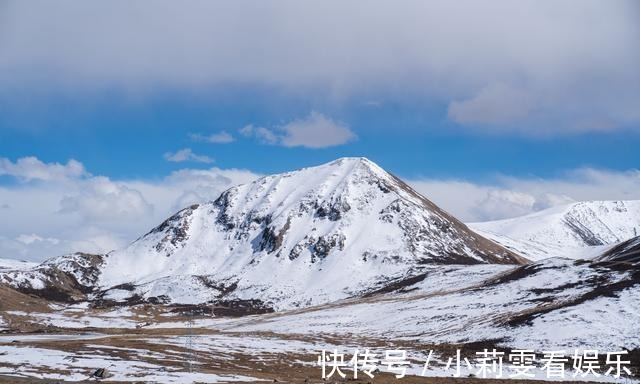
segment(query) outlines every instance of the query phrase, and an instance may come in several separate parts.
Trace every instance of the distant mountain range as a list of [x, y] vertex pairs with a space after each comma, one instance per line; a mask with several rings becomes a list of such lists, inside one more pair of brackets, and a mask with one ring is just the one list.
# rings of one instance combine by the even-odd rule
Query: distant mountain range
[[37, 266], [39, 263], [9, 259], [0, 259], [0, 272], [4, 270], [16, 270], [29, 269]]
[[531, 260], [537, 260], [549, 257], [587, 258], [596, 255], [612, 245], [640, 235], [640, 201], [598, 201], [580, 202], [551, 208], [525, 216], [509, 219], [489, 222], [468, 224], [472, 229], [519, 254]]
[[601, 257], [612, 245], [635, 236], [640, 228], [640, 203], [634, 201], [577, 203], [514, 219], [466, 225], [439, 208], [399, 179], [365, 158], [343, 158], [323, 165], [266, 177], [225, 191], [214, 201], [186, 207], [125, 248], [104, 255], [74, 254], [51, 259], [39, 265], [0, 262], [0, 282], [22, 292], [57, 301], [88, 301], [94, 306], [131, 305], [142, 303], [171, 304], [193, 304], [210, 303], [247, 308], [248, 312], [296, 308], [399, 291], [429, 278], [435, 268], [457, 267], [480, 264], [502, 266], [496, 272], [550, 257]]

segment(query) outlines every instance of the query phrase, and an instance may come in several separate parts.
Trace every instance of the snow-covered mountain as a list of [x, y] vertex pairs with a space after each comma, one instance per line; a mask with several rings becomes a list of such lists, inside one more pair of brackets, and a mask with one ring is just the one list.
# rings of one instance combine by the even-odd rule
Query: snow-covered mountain
[[105, 288], [131, 282], [143, 288], [142, 295], [179, 296], [172, 282], [175, 276], [200, 276], [196, 279], [186, 279], [197, 288], [204, 285], [217, 290], [216, 294], [223, 294], [245, 299], [294, 300], [298, 304], [327, 301], [347, 297], [391, 279], [410, 274], [411, 269], [425, 263], [450, 264], [471, 264], [484, 263], [521, 264], [524, 259], [469, 230], [465, 225], [436, 206], [400, 180], [365, 158], [343, 158], [327, 164], [287, 173], [264, 177], [251, 183], [229, 189], [213, 202], [191, 206], [179, 212], [126, 248], [107, 255], [98, 284]]
[[[123, 328], [151, 327], [156, 344], [161, 326], [174, 332], [184, 317], [174, 313], [183, 311], [207, 313], [196, 321], [213, 325], [215, 332], [247, 335], [280, 334], [288, 348], [302, 336], [319, 341], [322, 334], [340, 338], [411, 343], [422, 350], [424, 346], [522, 349], [549, 350], [589, 348], [611, 351], [628, 349], [633, 357], [640, 354], [640, 237], [618, 242], [636, 231], [639, 205], [635, 202], [590, 202], [557, 208], [521, 218], [473, 226], [509, 246], [546, 259], [532, 262], [481, 236], [365, 158], [346, 158], [316, 167], [268, 177], [227, 190], [215, 201], [185, 208], [125, 248], [106, 255], [74, 254], [53, 258], [37, 266], [0, 271], [0, 327], [61, 332]], [[590, 260], [570, 260], [567, 249], [600, 253]], [[231, 315], [257, 314], [239, 319], [221, 318]], [[23, 308], [42, 307], [36, 315]], [[148, 304], [168, 304], [149, 308]]]
[[231, 327], [230, 331], [264, 332], [323, 335], [351, 335], [355, 333], [392, 340], [413, 340], [431, 345], [476, 343], [493, 344], [509, 349], [527, 348], [539, 351], [559, 349], [590, 348], [605, 350], [640, 350], [640, 270], [636, 266], [572, 260], [560, 258], [551, 258], [519, 267], [496, 265], [452, 266], [448, 268], [426, 267], [428, 278], [404, 286], [402, 290], [361, 300], [334, 303], [301, 311], [286, 312], [270, 315], [256, 321], [242, 321]]
[[80, 301], [85, 299], [87, 294], [94, 291], [103, 260], [103, 255], [98, 255], [82, 253], [75, 253], [52, 258], [40, 264], [27, 263], [27, 265], [9, 260], [5, 262], [9, 266], [5, 271], [0, 270], [0, 284], [6, 284], [18, 289], [24, 293], [32, 293], [47, 299], [61, 301]]
[[396, 178], [365, 158], [343, 158], [324, 165], [262, 178], [251, 183], [229, 189], [214, 201], [185, 208], [125, 248], [106, 255], [73, 254], [52, 259], [36, 267], [0, 271], [0, 281], [28, 293], [47, 292], [39, 296], [56, 299], [79, 300], [86, 297], [97, 305], [135, 304], [144, 302], [194, 304], [209, 302], [225, 302], [261, 310], [300, 307], [367, 295], [409, 285], [426, 278], [428, 266], [485, 264], [502, 265], [522, 264], [530, 261], [551, 257], [599, 258], [629, 257], [627, 246], [600, 256], [615, 244], [636, 235], [640, 228], [640, 201], [578, 203], [554, 208], [519, 218], [471, 225], [473, 231]]
[[258, 300], [276, 308], [304, 306], [356, 296], [382, 288], [389, 282], [413, 277], [422, 266], [438, 264], [524, 264], [527, 260], [470, 230], [467, 226], [445, 212], [397, 178], [365, 158], [343, 158], [323, 165], [261, 178], [251, 183], [229, 189], [214, 201], [185, 208], [125, 248], [102, 256], [72, 255], [54, 259], [33, 270], [5, 274], [3, 280], [10, 280], [28, 290], [46, 286], [56, 279], [49, 266], [59, 264], [63, 275], [76, 282], [77, 288], [93, 286], [93, 299], [103, 302], [137, 303], [143, 301], [185, 303], [200, 303], [215, 300], [251, 301]]
[[468, 224], [473, 230], [532, 260], [537, 260], [549, 257], [587, 258], [598, 254], [615, 244], [640, 235], [640, 200], [630, 201], [595, 201], [581, 202], [555, 207], [524, 216], [510, 219], [489, 222]]
[[31, 262], [19, 260], [9, 259], [4, 259], [0, 258], [0, 271], [7, 270], [23, 270], [32, 268], [37, 267], [38, 263]]

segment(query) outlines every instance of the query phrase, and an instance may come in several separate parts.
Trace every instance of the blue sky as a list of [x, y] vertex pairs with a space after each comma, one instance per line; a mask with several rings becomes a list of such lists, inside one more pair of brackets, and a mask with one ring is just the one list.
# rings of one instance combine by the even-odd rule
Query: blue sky
[[40, 259], [73, 250], [102, 252], [124, 245], [186, 204], [213, 199], [226, 188], [264, 175], [327, 162], [341, 156], [365, 156], [401, 177], [439, 205], [466, 222], [512, 217], [575, 201], [599, 199], [640, 199], [640, 49], [640, 4], [636, 1], [573, 0], [529, 1], [492, 0], [488, 2], [429, 0], [345, 2], [339, 1], [135, 1], [8, 1], [0, 2], [0, 257]]
[[[447, 118], [447, 106], [437, 103], [421, 105], [379, 101], [374, 104], [347, 103], [336, 107], [284, 98], [274, 101], [263, 95], [252, 95], [248, 89], [245, 94], [232, 97], [212, 95], [182, 95], [177, 93], [130, 101], [121, 96], [100, 97], [90, 101], [45, 97], [21, 106], [25, 110], [4, 114], [0, 124], [2, 156], [14, 159], [34, 155], [47, 162], [64, 162], [71, 157], [80, 160], [93, 172], [116, 178], [158, 178], [185, 166], [207, 169], [212, 164], [224, 168], [245, 168], [261, 173], [274, 173], [320, 163], [342, 156], [367, 156], [402, 177], [448, 177], [479, 181], [496, 173], [518, 176], [550, 177], [567, 170], [582, 167], [628, 170], [640, 165], [640, 130], [633, 127], [607, 132], [590, 132], [542, 136], [524, 135], [518, 132], [484, 133], [482, 125], [473, 130], [464, 129]], [[357, 137], [342, 144], [325, 148], [287, 147], [265, 143], [242, 135], [238, 130], [250, 124], [275, 129], [287, 122], [307, 116], [311, 111], [317, 111], [346, 125]], [[208, 156], [214, 160], [211, 164], [188, 161], [178, 163], [166, 161], [163, 154], [190, 147], [194, 153]], [[225, 131], [235, 139], [229, 143], [210, 143], [193, 140], [192, 134], [210, 135]]]
[[[13, 159], [33, 155], [49, 162], [77, 158], [94, 172], [116, 178], [161, 177], [183, 165], [164, 161], [163, 154], [189, 148], [198, 155], [211, 157], [220, 168], [241, 167], [263, 173], [282, 171], [350, 155], [367, 156], [404, 177], [450, 177], [476, 180], [497, 173], [546, 177], [580, 167], [626, 170], [638, 167], [640, 133], [640, 54], [636, 47], [640, 29], [640, 6], [634, 1], [607, 2], [594, 0], [581, 2], [577, 13], [575, 1], [527, 1], [516, 5], [506, 0], [495, 0], [481, 6], [469, 0], [457, 5], [444, 1], [409, 1], [399, 6], [383, 1], [368, 2], [365, 6], [334, 1], [300, 4], [294, 1], [254, 2], [206, 2], [194, 0], [178, 6], [171, 1], [129, 3], [120, 1], [79, 4], [66, 0], [57, 5], [8, 1], [1, 4], [3, 28], [0, 32], [0, 155]], [[286, 142], [284, 130], [289, 122], [306, 120], [314, 112], [349, 133], [341, 140], [314, 143], [310, 133], [330, 128], [310, 127], [296, 143]], [[189, 134], [212, 135], [223, 131], [235, 137], [232, 143], [212, 145], [190, 141]], [[248, 125], [265, 128], [278, 137], [265, 146], [264, 137], [244, 138], [238, 131]], [[323, 136], [339, 135], [339, 129]]]

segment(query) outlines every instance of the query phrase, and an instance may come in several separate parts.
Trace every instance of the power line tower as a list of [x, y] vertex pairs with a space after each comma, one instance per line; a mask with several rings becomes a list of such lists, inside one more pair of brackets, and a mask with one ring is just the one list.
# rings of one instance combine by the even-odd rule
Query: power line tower
[[[187, 306], [185, 314], [187, 317], [186, 321], [185, 340], [185, 348], [186, 352], [185, 357], [185, 367], [188, 373], [193, 373], [195, 365], [197, 361], [197, 355], [194, 347], [195, 335], [194, 329], [195, 327], [195, 319], [196, 315], [201, 316], [205, 316], [208, 308], [197, 305]], [[214, 314], [215, 302], [212, 302], [210, 310], [211, 316], [215, 316]]]

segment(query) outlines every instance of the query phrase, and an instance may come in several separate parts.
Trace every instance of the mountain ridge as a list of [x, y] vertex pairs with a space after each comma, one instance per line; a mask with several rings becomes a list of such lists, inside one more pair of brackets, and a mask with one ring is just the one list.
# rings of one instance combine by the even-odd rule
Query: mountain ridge
[[561, 205], [520, 217], [480, 223], [468, 223], [469, 227], [486, 237], [533, 260], [556, 256], [583, 258], [602, 252], [619, 242], [625, 241], [640, 234], [640, 200], [594, 200]]
[[216, 300], [260, 300], [284, 306], [302, 306], [355, 296], [384, 287], [390, 282], [413, 277], [424, 264], [525, 264], [527, 260], [479, 235], [403, 182], [366, 158], [342, 158], [319, 166], [263, 177], [251, 183], [230, 188], [213, 201], [186, 207], [123, 249], [100, 256], [95, 284], [100, 300], [121, 301], [135, 297], [163, 302], [194, 302]]
[[[219, 243], [234, 242], [226, 260], [238, 257], [234, 249], [250, 240], [251, 248], [245, 247], [242, 252], [274, 254], [278, 257], [285, 257], [293, 261], [308, 250], [311, 263], [324, 259], [333, 251], [349, 248], [353, 251], [355, 237], [363, 236], [363, 229], [371, 230], [372, 222], [364, 222], [361, 216], [374, 217], [383, 223], [393, 221], [399, 214], [410, 215], [406, 208], [422, 208], [430, 214], [432, 228], [416, 227], [416, 218], [408, 217], [397, 225], [416, 236], [404, 236], [410, 252], [418, 257], [429, 258], [446, 263], [450, 261], [463, 264], [476, 262], [521, 263], [517, 255], [507, 252], [471, 232], [465, 225], [416, 192], [403, 182], [364, 158], [342, 158], [327, 164], [276, 175], [266, 176], [252, 183], [231, 188], [220, 195], [215, 201], [187, 207], [130, 245], [137, 254], [152, 249], [167, 256], [181, 253], [182, 248], [193, 246], [184, 240], [188, 240], [212, 243], [212, 239], [205, 238], [201, 231], [219, 232], [223, 235], [215, 239]], [[453, 231], [461, 232], [475, 247], [448, 247], [444, 242], [432, 247], [421, 241], [429, 232], [440, 230], [444, 236]], [[203, 215], [215, 218], [215, 223], [201, 221]], [[107, 256], [107, 263], [118, 255], [117, 251]], [[224, 250], [217, 249], [208, 253], [224, 254]], [[302, 230], [305, 241], [295, 232]], [[306, 231], [318, 233], [308, 237]], [[355, 228], [354, 221], [358, 221], [360, 228]], [[453, 260], [447, 260], [444, 256], [450, 256]], [[402, 237], [405, 233], [395, 231]], [[260, 262], [253, 258], [252, 263]], [[486, 245], [490, 250], [482, 249]], [[388, 244], [377, 244], [384, 247]]]

